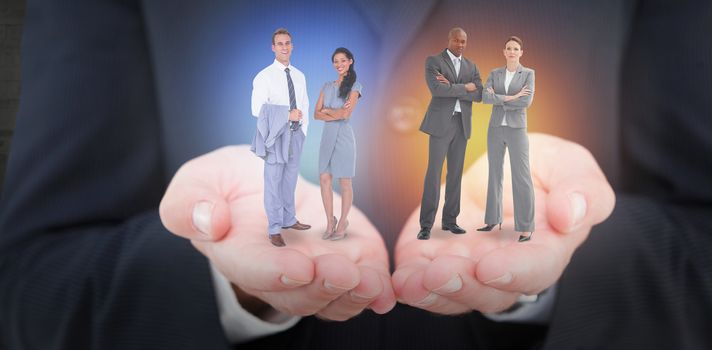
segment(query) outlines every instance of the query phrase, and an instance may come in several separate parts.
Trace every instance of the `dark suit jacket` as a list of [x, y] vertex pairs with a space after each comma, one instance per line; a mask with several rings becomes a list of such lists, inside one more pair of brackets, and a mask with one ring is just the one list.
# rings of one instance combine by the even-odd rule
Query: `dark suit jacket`
[[33, 0], [27, 2], [22, 48], [22, 95], [0, 207], [0, 349], [129, 349], [133, 348], [216, 349], [228, 347], [219, 319], [208, 263], [188, 242], [167, 232], [160, 222], [157, 207], [172, 174], [165, 173], [165, 152], [155, 93], [154, 77], [140, 2], [134, 1], [104, 1], [84, 0], [61, 2]]
[[[459, 100], [462, 113], [463, 127], [465, 136], [468, 140], [471, 134], [472, 112], [472, 102], [481, 102], [483, 87], [479, 71], [474, 63], [463, 57], [460, 66], [460, 74], [456, 76], [455, 69], [446, 49], [438, 55], [427, 57], [425, 68], [425, 79], [432, 96], [428, 109], [420, 127], [421, 131], [433, 136], [440, 136], [445, 134], [457, 100]], [[474, 83], [478, 89], [473, 92], [467, 92], [464, 85], [468, 83]], [[443, 75], [451, 84], [442, 84], [435, 78], [438, 73]]]
[[[0, 349], [230, 349], [220, 322], [208, 261], [185, 240], [172, 235], [161, 224], [156, 208], [173, 173], [167, 164], [180, 164], [191, 158], [191, 154], [176, 152], [166, 128], [172, 123], [188, 123], [180, 118], [162, 119], [157, 100], [157, 65], [151, 47], [147, 16], [162, 16], [160, 3], [126, 0], [78, 0], [62, 2], [30, 0], [27, 5], [22, 52], [22, 96], [0, 208]], [[290, 331], [243, 345], [248, 348], [363, 349], [367, 347], [407, 345], [411, 348], [444, 345], [450, 348], [471, 349], [474, 345], [493, 342], [488, 327], [513, 331], [518, 325], [503, 328], [475, 314], [456, 318], [442, 318], [401, 306], [386, 318], [369, 313], [349, 322], [324, 322], [308, 316]], [[425, 338], [405, 339], [412, 327], [421, 327]], [[430, 329], [438, 333], [437, 337], [428, 336]]]
[[712, 28], [712, 3], [701, 1], [670, 2], [654, 0], [642, 2], [636, 7], [621, 71], [620, 125], [622, 184], [617, 190], [617, 203], [612, 216], [592, 231], [589, 238], [577, 251], [560, 281], [560, 290], [545, 349], [673, 349], [712, 349], [712, 253], [712, 166], [709, 160], [712, 153], [712, 101], [707, 88], [712, 80], [712, 56], [697, 54], [698, 43], [707, 41]]
[[[0, 348], [17, 349], [134, 349], [229, 349], [219, 322], [208, 264], [185, 240], [173, 237], [160, 224], [156, 208], [168, 180], [166, 138], [158, 111], [143, 11], [146, 4], [119, 0], [59, 2], [29, 0], [24, 28], [21, 101], [0, 208]], [[588, 241], [578, 250], [560, 281], [559, 295], [545, 343], [545, 349], [712, 348], [709, 326], [712, 313], [712, 219], [712, 170], [707, 160], [712, 151], [709, 84], [712, 79], [710, 57], [701, 51], [712, 28], [712, 3], [701, 1], [651, 1], [641, 2], [635, 9], [621, 82], [621, 132], [625, 185], [618, 193], [616, 209], [609, 220], [593, 230]], [[369, 313], [344, 323], [319, 321], [308, 317], [290, 331], [244, 345], [260, 349], [267, 344], [282, 348], [334, 349], [340, 343], [387, 348], [489, 348], [524, 348], [520, 345], [501, 344], [519, 339], [528, 344], [531, 328], [488, 322], [476, 313], [459, 317], [436, 316], [401, 306], [382, 318]]]

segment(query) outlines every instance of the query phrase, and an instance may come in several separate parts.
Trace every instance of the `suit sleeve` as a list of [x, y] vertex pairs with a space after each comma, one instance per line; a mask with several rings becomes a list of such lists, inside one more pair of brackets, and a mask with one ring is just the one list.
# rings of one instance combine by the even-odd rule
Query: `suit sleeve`
[[219, 320], [208, 262], [185, 240], [171, 235], [160, 223], [157, 207], [170, 175], [163, 170], [165, 162], [152, 71], [139, 3], [88, 0], [63, 3], [28, 0], [23, 44], [21, 109], [18, 115], [0, 209], [0, 347], [14, 349], [64, 349], [205, 348], [220, 349], [229, 347]]
[[481, 77], [477, 66], [473, 63], [473, 74], [470, 81], [475, 84], [476, 90], [472, 92], [467, 92], [465, 99], [469, 101], [476, 102], [482, 102], [483, 98], [483, 86]]
[[442, 73], [436, 61], [438, 57], [432, 56], [426, 60], [425, 71], [425, 79], [429, 89], [433, 97], [452, 97], [465, 98], [468, 94], [465, 88], [464, 84], [446, 84], [440, 83], [435, 76]]
[[489, 75], [486, 83], [483, 90], [483, 95], [482, 102], [485, 104], [489, 104], [496, 105], [500, 106], [504, 104], [504, 95], [497, 94], [493, 92], [485, 91], [489, 88], [494, 89], [493, 85], [494, 75], [495, 71], [491, 71]]
[[535, 74], [533, 69], [530, 74], [528, 74], [525, 82], [524, 87], [529, 87], [531, 91], [530, 95], [520, 97], [516, 99], [510, 101], [504, 102], [504, 107], [505, 111], [510, 110], [522, 109], [530, 107], [533, 101], [535, 90]]
[[628, 348], [632, 343], [638, 348], [669, 348], [685, 344], [684, 348], [699, 349], [711, 348], [712, 340], [709, 336], [709, 322], [712, 309], [712, 256], [708, 253], [712, 243], [712, 227], [708, 208], [678, 205], [642, 196], [618, 193], [614, 212], [607, 220], [593, 229], [589, 237], [577, 250], [559, 281], [558, 291], [545, 348], [566, 349], [590, 343], [593, 347]]

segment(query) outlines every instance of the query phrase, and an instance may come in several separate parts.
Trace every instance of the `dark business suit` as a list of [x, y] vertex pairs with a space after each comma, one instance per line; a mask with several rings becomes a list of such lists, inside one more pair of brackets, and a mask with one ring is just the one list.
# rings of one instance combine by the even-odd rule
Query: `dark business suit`
[[[135, 1], [87, 1], [71, 3], [29, 2], [24, 28], [22, 97], [0, 209], [0, 347], [11, 349], [89, 348], [228, 349], [218, 317], [208, 264], [186, 241], [171, 236], [161, 225], [156, 209], [163, 190], [176, 167], [191, 156], [187, 154], [176, 155], [175, 148], [192, 146], [189, 139], [176, 136], [160, 118], [154, 78], [159, 67], [152, 67], [142, 12], [147, 5]], [[613, 217], [593, 231], [588, 241], [577, 251], [560, 282], [559, 294], [547, 340], [547, 349], [712, 348], [708, 326], [712, 313], [712, 272], [710, 204], [712, 200], [711, 171], [704, 158], [712, 152], [708, 90], [704, 88], [712, 79], [709, 56], [695, 54], [710, 27], [710, 4], [693, 2], [671, 3], [645, 1], [631, 17], [633, 28], [624, 76], [622, 133], [628, 196], [619, 192]], [[437, 316], [402, 305], [383, 317], [369, 312], [347, 322], [324, 322], [309, 316], [289, 331], [246, 344], [246, 348], [264, 349], [266, 344], [279, 348], [327, 349], [342, 348], [488, 348], [521, 349], [545, 329], [490, 322], [477, 313], [455, 317]], [[672, 46], [661, 52], [660, 42], [670, 42]], [[616, 86], [603, 87], [604, 91], [617, 91]]]
[[208, 263], [187, 241], [170, 234], [160, 223], [157, 207], [171, 174], [166, 171], [165, 141], [156, 99], [154, 77], [140, 2], [87, 0], [62, 2], [28, 1], [22, 44], [22, 96], [0, 207], [0, 349], [129, 349], [133, 348], [214, 349], [229, 348], [220, 324]]
[[[154, 20], [165, 13], [168, 2], [109, 0], [80, 0], [61, 2], [30, 0], [27, 5], [22, 52], [22, 96], [0, 207], [0, 349], [230, 349], [220, 322], [208, 261], [187, 241], [170, 234], [161, 224], [157, 208], [166, 186], [180, 164], [209, 150], [194, 145], [202, 130], [190, 126], [196, 120], [201, 126], [209, 116], [200, 115], [194, 119], [177, 117], [171, 108], [182, 108], [184, 100], [164, 98], [173, 76], [161, 83], [161, 75], [171, 71], [164, 59], [174, 51], [155, 49], [174, 38], [163, 35], [164, 22]], [[247, 348], [265, 349], [264, 344], [284, 348], [335, 349], [406, 345], [410, 348], [442, 346], [465, 349], [494, 342], [493, 332], [519, 329], [516, 325], [501, 327], [477, 314], [454, 318], [444, 318], [401, 305], [385, 318], [368, 312], [349, 322], [325, 322], [309, 316], [289, 331], [243, 345]], [[405, 339], [412, 326], [421, 327], [424, 337]], [[183, 7], [190, 1], [169, 4]]]
[[709, 160], [712, 153], [712, 103], [709, 90], [712, 79], [712, 56], [699, 53], [699, 44], [707, 41], [712, 28], [712, 3], [701, 1], [666, 2], [661, 0], [641, 2], [636, 9], [621, 70], [620, 138], [622, 145], [622, 187], [617, 191], [616, 206], [610, 218], [592, 231], [589, 238], [576, 252], [560, 281], [559, 293], [545, 349], [712, 349], [712, 253], [712, 166]]
[[[420, 217], [420, 226], [428, 230], [432, 227], [437, 210], [440, 194], [442, 165], [447, 157], [448, 162], [445, 199], [442, 218], [443, 225], [455, 224], [460, 208], [461, 181], [467, 142], [471, 134], [472, 114], [472, 102], [482, 102], [482, 82], [476, 65], [462, 56], [458, 75], [447, 49], [438, 55], [428, 57], [425, 66], [425, 79], [432, 96], [429, 106], [419, 130], [429, 135], [428, 167], [425, 175]], [[436, 74], [442, 74], [451, 84], [442, 84], [436, 79]], [[469, 93], [465, 88], [466, 83], [474, 83], [477, 89]], [[454, 113], [455, 107], [459, 99], [461, 113]]]

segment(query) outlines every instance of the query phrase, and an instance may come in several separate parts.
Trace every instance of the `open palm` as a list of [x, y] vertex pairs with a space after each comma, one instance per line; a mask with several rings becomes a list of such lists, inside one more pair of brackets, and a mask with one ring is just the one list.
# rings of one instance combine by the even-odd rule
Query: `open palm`
[[[612, 211], [615, 199], [612, 189], [591, 154], [581, 146], [555, 137], [533, 133], [530, 137], [530, 155], [536, 202], [536, 231], [533, 239], [525, 243], [517, 243], [518, 234], [513, 228], [513, 211], [510, 173], [505, 165], [503, 205], [504, 223], [501, 231], [496, 228], [490, 232], [479, 232], [474, 229], [483, 225], [487, 186], [487, 161], [484, 156], [467, 170], [463, 178], [462, 208], [458, 223], [469, 231], [462, 236], [434, 228], [431, 240], [417, 240], [419, 208], [415, 210], [404, 227], [396, 247], [396, 270], [393, 276], [393, 286], [400, 301], [435, 313], [454, 314], [477, 310], [485, 312], [501, 311], [511, 305], [520, 294], [535, 294], [552, 285], [560, 276], [575, 250], [587, 237], [592, 226], [604, 220]], [[440, 220], [439, 213], [434, 222]]]
[[[341, 241], [326, 241], [321, 239], [326, 223], [321, 205], [319, 188], [301, 179], [297, 185], [296, 210], [300, 221], [316, 224], [308, 231], [285, 230], [282, 234], [288, 246], [281, 248], [273, 247], [267, 236], [267, 222], [263, 202], [262, 160], [256, 157], [244, 146], [223, 148], [194, 159], [184, 165], [176, 174], [161, 204], [161, 216], [165, 226], [173, 233], [190, 239], [195, 247], [210, 259], [211, 263], [237, 287], [281, 311], [294, 315], [317, 315], [327, 319], [344, 320], [356, 315], [366, 308], [382, 313], [389, 311], [395, 304], [388, 268], [387, 252], [381, 236], [359, 209], [352, 208], [347, 240]], [[210, 233], [205, 234], [196, 229], [192, 213], [196, 203], [211, 203]]]

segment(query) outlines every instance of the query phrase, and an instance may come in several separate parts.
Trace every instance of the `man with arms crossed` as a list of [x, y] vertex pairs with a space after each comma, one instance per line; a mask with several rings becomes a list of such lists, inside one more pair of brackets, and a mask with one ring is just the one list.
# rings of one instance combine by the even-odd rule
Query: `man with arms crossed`
[[445, 200], [442, 218], [442, 228], [456, 234], [463, 234], [467, 232], [456, 224], [456, 219], [460, 210], [461, 179], [463, 171], [466, 146], [471, 133], [472, 102], [480, 102], [482, 98], [483, 85], [476, 65], [462, 56], [467, 43], [467, 35], [462, 28], [457, 27], [450, 30], [448, 48], [441, 53], [427, 58], [425, 70], [425, 78], [432, 97], [420, 130], [429, 135], [429, 157], [420, 212], [420, 231], [417, 238], [423, 240], [429, 240], [439, 201], [441, 175], [444, 159], [448, 159]]

